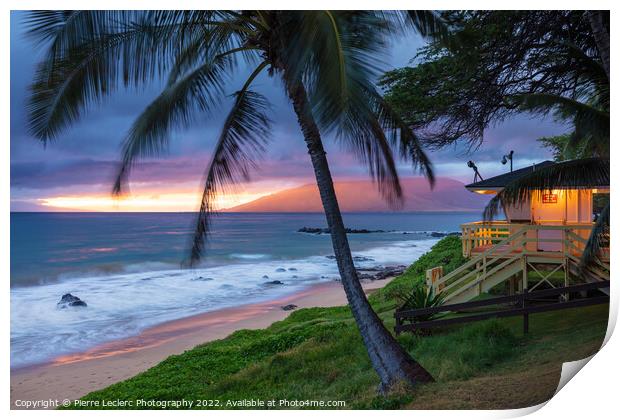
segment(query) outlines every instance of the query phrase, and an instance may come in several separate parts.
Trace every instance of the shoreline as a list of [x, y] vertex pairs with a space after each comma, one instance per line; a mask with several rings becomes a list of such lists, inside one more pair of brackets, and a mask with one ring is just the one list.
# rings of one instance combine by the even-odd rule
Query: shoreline
[[[16, 405], [16, 400], [27, 401], [77, 399], [91, 392], [129, 378], [152, 367], [172, 355], [179, 354], [200, 344], [223, 338], [240, 329], [261, 329], [287, 317], [293, 311], [283, 311], [280, 306], [295, 304], [298, 308], [339, 306], [347, 303], [342, 285], [338, 282], [316, 284], [286, 296], [262, 302], [221, 309], [170, 321], [147, 328], [138, 335], [98, 345], [86, 351], [60, 356], [48, 362], [11, 369], [10, 392], [12, 409], [21, 408]], [[381, 288], [393, 279], [393, 277], [362, 284], [367, 293]]]

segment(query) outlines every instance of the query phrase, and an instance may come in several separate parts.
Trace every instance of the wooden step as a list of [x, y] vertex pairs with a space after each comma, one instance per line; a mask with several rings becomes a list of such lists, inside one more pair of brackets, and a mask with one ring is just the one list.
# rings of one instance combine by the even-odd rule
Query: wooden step
[[509, 264], [493, 274], [481, 278], [463, 286], [461, 289], [457, 290], [448, 296], [445, 300], [446, 303], [461, 303], [466, 302], [478, 296], [482, 293], [489, 291], [493, 287], [507, 280], [522, 271], [522, 266], [520, 258]]

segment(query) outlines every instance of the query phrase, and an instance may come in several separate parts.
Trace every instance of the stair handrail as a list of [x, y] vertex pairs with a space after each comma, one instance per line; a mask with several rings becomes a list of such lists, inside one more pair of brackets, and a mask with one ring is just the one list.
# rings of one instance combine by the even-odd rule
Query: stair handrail
[[[511, 258], [504, 259], [502, 262], [486, 273], [484, 277], [478, 278], [471, 282], [464, 285], [460, 288], [445, 296], [444, 301], [448, 301], [453, 298], [472, 288], [477, 286], [489, 277], [494, 275], [500, 271], [521, 259], [522, 253], [516, 254]], [[454, 282], [445, 288], [443, 292], [447, 291], [454, 286], [462, 283], [460, 282]], [[468, 278], [468, 276], [463, 278]]]
[[[490, 248], [484, 251], [476, 257], [472, 259], [468, 262], [462, 265], [441, 278], [435, 283], [434, 287], [437, 288], [464, 271], [474, 266], [482, 260], [495, 253], [504, 246], [514, 241], [528, 230], [528, 226], [524, 225], [517, 231], [506, 238], [505, 238]], [[499, 254], [500, 256], [511, 251], [515, 248], [511, 247]], [[488, 263], [493, 262], [499, 258], [501, 258], [498, 256]], [[523, 243], [519, 243], [520, 246], [524, 246]]]

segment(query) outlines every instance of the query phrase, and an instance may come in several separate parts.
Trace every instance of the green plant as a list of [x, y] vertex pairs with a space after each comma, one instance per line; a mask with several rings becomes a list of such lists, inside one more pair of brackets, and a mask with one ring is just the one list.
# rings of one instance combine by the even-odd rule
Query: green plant
[[[420, 284], [415, 287], [406, 295], [401, 298], [403, 303], [400, 308], [404, 310], [411, 309], [432, 308], [440, 306], [444, 303], [444, 298], [441, 293], [435, 294], [432, 288], [427, 288], [424, 284]], [[423, 314], [414, 317], [414, 321], [427, 321], [438, 317], [439, 313], [431, 313], [429, 314]]]

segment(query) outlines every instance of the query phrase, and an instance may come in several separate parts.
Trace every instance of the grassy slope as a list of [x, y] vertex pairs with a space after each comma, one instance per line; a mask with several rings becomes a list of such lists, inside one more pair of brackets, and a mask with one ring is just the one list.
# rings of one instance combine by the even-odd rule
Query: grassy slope
[[[217, 399], [224, 404], [226, 400], [256, 399], [265, 400], [345, 400], [347, 408], [500, 408], [528, 406], [549, 399], [557, 385], [562, 362], [586, 357], [598, 349], [604, 336], [607, 322], [607, 305], [535, 315], [530, 320], [531, 334], [527, 337], [522, 337], [520, 318], [494, 320], [448, 329], [428, 338], [403, 334], [398, 340], [438, 381], [411, 391], [403, 389], [386, 398], [377, 396], [375, 392], [378, 380], [371, 367], [348, 307], [302, 309], [294, 312], [287, 318], [262, 330], [241, 330], [224, 339], [201, 345], [181, 355], [171, 357], [140, 375], [85, 396], [86, 400], [138, 399], [185, 400]], [[444, 265], [447, 273], [462, 263], [459, 238], [447, 237], [410, 267], [407, 272], [369, 298], [389, 329], [393, 327], [394, 298], [424, 278], [424, 271], [431, 266]]]

